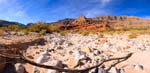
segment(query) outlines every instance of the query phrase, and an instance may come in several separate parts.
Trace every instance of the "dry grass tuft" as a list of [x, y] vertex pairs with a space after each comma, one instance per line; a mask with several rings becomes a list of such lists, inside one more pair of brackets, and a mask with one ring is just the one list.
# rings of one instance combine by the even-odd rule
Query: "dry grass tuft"
[[128, 35], [129, 40], [130, 39], [137, 38], [138, 34], [134, 33], [132, 33]]

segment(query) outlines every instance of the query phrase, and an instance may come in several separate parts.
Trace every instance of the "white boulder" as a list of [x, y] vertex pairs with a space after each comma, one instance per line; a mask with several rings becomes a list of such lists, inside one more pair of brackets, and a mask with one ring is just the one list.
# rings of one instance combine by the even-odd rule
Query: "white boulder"
[[48, 62], [49, 58], [50, 60], [50, 54], [49, 56], [48, 50], [47, 50], [43, 52], [42, 55], [37, 58], [36, 63], [40, 63], [41, 64], [47, 62]]
[[25, 68], [21, 63], [17, 63], [16, 65], [15, 63], [16, 72], [19, 73], [24, 73], [25, 72]]
[[[52, 61], [51, 65], [52, 63], [52, 66], [63, 68], [63, 66], [62, 61], [57, 60], [53, 60], [55, 61]], [[47, 73], [59, 73], [59, 71], [50, 69], [49, 68]]]
[[117, 68], [116, 67], [112, 67], [110, 70], [110, 73], [119, 73]]

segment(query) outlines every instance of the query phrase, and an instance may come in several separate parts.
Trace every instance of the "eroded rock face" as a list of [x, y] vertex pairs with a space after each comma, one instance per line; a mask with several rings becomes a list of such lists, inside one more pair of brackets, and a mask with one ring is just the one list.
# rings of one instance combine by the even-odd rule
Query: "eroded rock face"
[[146, 25], [149, 24], [150, 24], [150, 20], [144, 19], [138, 17], [130, 16], [100, 16], [92, 18], [87, 18], [84, 16], [80, 16], [79, 18], [75, 19], [66, 19], [58, 21], [59, 22], [51, 23], [59, 26], [61, 27], [59, 28], [64, 28], [61, 30], [65, 30], [68, 29], [72, 31], [81, 31], [85, 30], [90, 31], [104, 31], [112, 29], [119, 30], [124, 29], [124, 27], [134, 27], [138, 28], [143, 27], [149, 27], [150, 25]]
[[88, 22], [87, 18], [84, 16], [80, 16], [80, 17], [76, 19], [73, 23], [74, 24], [81, 25], [79, 24], [84, 24]]

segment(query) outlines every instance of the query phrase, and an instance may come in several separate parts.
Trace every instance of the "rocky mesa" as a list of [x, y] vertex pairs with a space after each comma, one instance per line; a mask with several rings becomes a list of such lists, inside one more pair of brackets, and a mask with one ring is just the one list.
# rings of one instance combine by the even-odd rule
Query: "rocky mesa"
[[133, 28], [131, 27], [135, 28], [148, 27], [150, 26], [150, 20], [142, 18], [131, 16], [102, 16], [91, 18], [87, 18], [84, 16], [80, 16], [80, 17], [76, 19], [72, 19], [68, 18], [63, 20], [58, 21], [54, 23], [49, 23], [51, 24], [58, 25], [63, 29], [77, 30], [81, 29], [79, 30], [88, 30], [92, 31], [94, 29], [96, 31], [104, 31], [108, 29], [116, 29], [129, 28]]

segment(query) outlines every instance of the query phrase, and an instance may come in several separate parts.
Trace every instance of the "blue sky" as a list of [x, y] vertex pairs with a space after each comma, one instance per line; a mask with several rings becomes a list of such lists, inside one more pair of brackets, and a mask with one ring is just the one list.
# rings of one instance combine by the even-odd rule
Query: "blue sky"
[[26, 23], [35, 22], [41, 21], [52, 22], [62, 19], [67, 18], [76, 18], [80, 16], [80, 15], [84, 15], [87, 17], [91, 17], [109, 15], [114, 15], [119, 16], [124, 15], [133, 16], [137, 16], [145, 18], [150, 18], [150, 0], [0, 0], [0, 19], [4, 20], [15, 21], [20, 22], [26, 24]]

